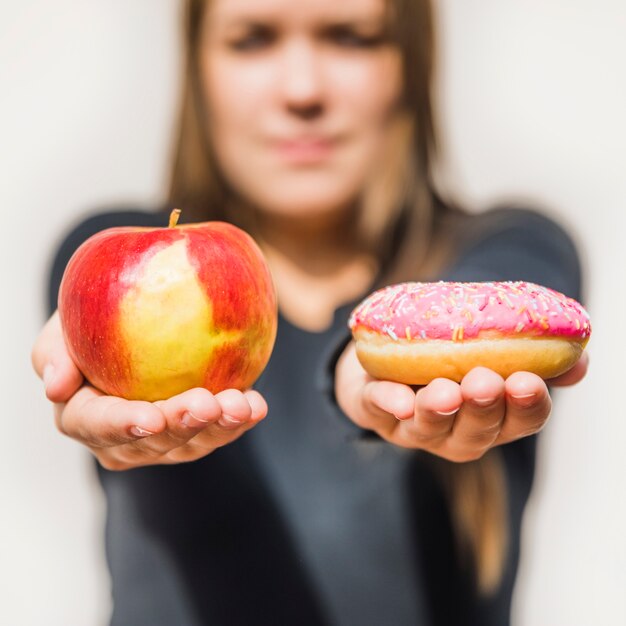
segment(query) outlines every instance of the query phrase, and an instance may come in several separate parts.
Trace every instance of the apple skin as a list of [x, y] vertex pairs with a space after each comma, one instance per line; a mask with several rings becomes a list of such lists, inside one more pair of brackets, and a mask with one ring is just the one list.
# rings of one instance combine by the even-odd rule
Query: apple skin
[[270, 357], [276, 335], [277, 319], [276, 295], [271, 276], [261, 251], [249, 235], [235, 226], [220, 221], [174, 226], [166, 228], [123, 227], [104, 230], [84, 242], [70, 259], [61, 282], [58, 305], [64, 336], [70, 355], [90, 383], [107, 394], [134, 400], [159, 401], [194, 387], [204, 387], [215, 393], [227, 388], [248, 389], [263, 371]]

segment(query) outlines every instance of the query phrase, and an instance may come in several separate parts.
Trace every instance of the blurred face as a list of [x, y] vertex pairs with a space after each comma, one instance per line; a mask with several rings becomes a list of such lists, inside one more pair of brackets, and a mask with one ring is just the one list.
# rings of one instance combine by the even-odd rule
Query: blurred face
[[200, 54], [202, 81], [212, 144], [223, 174], [240, 195], [267, 214], [296, 217], [315, 216], [344, 209], [352, 205], [368, 180], [378, 169], [386, 135], [395, 116], [402, 87], [400, 51], [387, 38], [385, 0], [211, 0], [205, 16]]

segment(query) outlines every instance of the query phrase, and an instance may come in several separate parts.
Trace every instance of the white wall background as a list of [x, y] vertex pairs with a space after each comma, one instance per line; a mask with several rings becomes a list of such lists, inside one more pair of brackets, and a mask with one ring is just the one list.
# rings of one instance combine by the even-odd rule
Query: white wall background
[[[626, 584], [626, 454], [626, 413], [618, 391], [622, 382], [624, 293], [626, 184], [624, 149], [626, 145], [626, 4], [619, 0], [439, 0], [442, 23], [442, 104], [454, 183], [470, 206], [481, 207], [503, 198], [521, 198], [538, 203], [567, 224], [584, 249], [587, 273], [587, 301], [594, 324], [591, 373], [582, 385], [562, 393], [541, 444], [537, 483], [525, 522], [525, 548], [515, 604], [515, 626], [609, 626], [626, 623], [622, 594]], [[54, 246], [68, 226], [94, 207], [125, 201], [149, 205], [161, 197], [178, 76], [178, 0], [19, 0], [0, 0], [0, 197], [5, 235], [0, 254], [4, 283], [0, 322], [4, 335], [0, 356], [4, 443], [0, 460], [0, 623], [15, 625], [79, 626], [104, 624], [108, 613], [108, 586], [101, 545], [103, 507], [87, 456], [80, 448], [57, 434], [41, 386], [29, 367], [29, 350], [43, 319], [44, 271]]]

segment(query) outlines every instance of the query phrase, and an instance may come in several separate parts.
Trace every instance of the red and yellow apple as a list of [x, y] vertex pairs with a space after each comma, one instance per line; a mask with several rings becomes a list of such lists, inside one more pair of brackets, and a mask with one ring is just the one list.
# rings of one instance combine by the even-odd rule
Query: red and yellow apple
[[61, 282], [58, 307], [65, 339], [70, 354], [89, 382], [107, 394], [127, 398], [153, 401], [166, 398], [194, 387], [204, 387], [215, 393], [226, 388], [245, 389], [252, 385], [267, 364], [274, 344], [277, 322], [276, 296], [270, 273], [260, 249], [248, 234], [232, 225], [222, 222], [176, 225], [178, 214], [175, 210], [167, 228], [123, 227], [104, 230], [84, 242], [70, 259]]

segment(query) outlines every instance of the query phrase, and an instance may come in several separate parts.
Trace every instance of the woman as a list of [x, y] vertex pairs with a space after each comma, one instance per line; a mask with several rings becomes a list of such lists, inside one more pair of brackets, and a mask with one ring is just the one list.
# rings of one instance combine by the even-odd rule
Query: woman
[[[214, 396], [198, 388], [158, 403], [130, 402], [104, 396], [85, 382], [66, 352], [57, 314], [46, 324], [32, 352], [35, 369], [43, 377], [59, 430], [86, 445], [99, 461], [98, 472], [108, 500], [107, 553], [113, 581], [113, 624], [507, 624], [518, 556], [520, 520], [532, 479], [534, 439], [551, 411], [547, 385], [533, 374], [518, 372], [505, 380], [486, 368], [475, 368], [460, 384], [440, 379], [417, 391], [405, 385], [370, 379], [360, 367], [345, 327], [352, 306], [375, 287], [404, 279], [532, 280], [578, 297], [579, 267], [572, 244], [558, 227], [530, 211], [502, 210], [471, 219], [443, 203], [433, 184], [437, 141], [431, 95], [434, 47], [432, 9], [428, 0], [188, 0], [186, 18], [187, 69], [172, 176], [170, 204], [182, 207], [187, 220], [225, 219], [248, 229], [263, 247], [276, 283], [280, 312], [278, 338], [271, 362], [253, 391], [226, 390]], [[69, 236], [56, 257], [51, 286], [52, 310], [62, 269], [78, 244], [102, 227], [125, 224], [162, 225], [164, 215], [128, 211], [92, 217]], [[583, 361], [553, 384], [573, 384], [585, 375]]]

